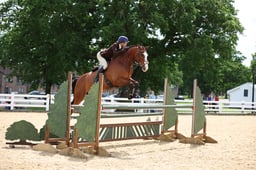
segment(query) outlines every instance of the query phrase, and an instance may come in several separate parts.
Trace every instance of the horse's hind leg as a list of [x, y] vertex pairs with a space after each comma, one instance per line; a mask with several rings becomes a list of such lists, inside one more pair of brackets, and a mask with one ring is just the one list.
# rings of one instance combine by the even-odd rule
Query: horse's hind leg
[[136, 93], [138, 89], [139, 85], [139, 83], [137, 81], [133, 80], [131, 81], [130, 82], [129, 89], [130, 93], [129, 94], [128, 99], [131, 99], [136, 97]]
[[84, 100], [85, 96], [88, 92], [93, 84], [93, 81], [95, 77], [95, 72], [91, 73], [92, 72], [84, 74], [77, 80], [74, 90], [74, 97], [73, 104], [79, 104]]

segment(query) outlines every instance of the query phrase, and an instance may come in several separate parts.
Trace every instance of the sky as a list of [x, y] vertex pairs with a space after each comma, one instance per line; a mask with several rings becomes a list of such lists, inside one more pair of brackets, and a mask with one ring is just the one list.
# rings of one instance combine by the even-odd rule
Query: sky
[[239, 35], [239, 40], [237, 46], [237, 50], [241, 52], [246, 58], [246, 60], [242, 63], [245, 65], [249, 67], [252, 59], [252, 54], [256, 53], [256, 12], [254, 11], [256, 6], [256, 1], [254, 0], [235, 0], [234, 6], [238, 11], [238, 15], [237, 15], [241, 23], [244, 28], [244, 31], [242, 35]]
[[[239, 35], [239, 40], [237, 44], [237, 50], [241, 52], [243, 56], [247, 57], [246, 58], [243, 62], [244, 65], [246, 66], [250, 66], [250, 63], [252, 59], [252, 54], [256, 53], [256, 12], [254, 12], [254, 10], [256, 6], [256, 0], [234, 0], [234, 6], [238, 11], [238, 15], [237, 15], [241, 23], [245, 30], [244, 30], [243, 34]], [[5, 1], [7, 0], [0, 0], [0, 3]]]

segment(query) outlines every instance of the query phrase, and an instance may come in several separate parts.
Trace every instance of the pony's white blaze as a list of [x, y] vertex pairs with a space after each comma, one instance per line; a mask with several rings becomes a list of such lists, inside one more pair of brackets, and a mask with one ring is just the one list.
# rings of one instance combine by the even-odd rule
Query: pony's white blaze
[[144, 56], [144, 66], [142, 70], [144, 72], [146, 72], [148, 69], [148, 63], [149, 65], [148, 58], [147, 60], [148, 54], [146, 50], [143, 54]]

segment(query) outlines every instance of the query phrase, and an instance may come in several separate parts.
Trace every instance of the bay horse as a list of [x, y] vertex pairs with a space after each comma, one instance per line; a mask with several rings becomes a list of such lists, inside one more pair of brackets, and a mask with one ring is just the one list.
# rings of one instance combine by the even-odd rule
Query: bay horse
[[[148, 65], [149, 63], [147, 59], [148, 55], [147, 51], [147, 47], [146, 47], [138, 45], [137, 46], [133, 46], [129, 47], [125, 53], [118, 56], [117, 56], [110, 61], [107, 68], [104, 73], [104, 78], [103, 89], [104, 91], [113, 87], [121, 87], [125, 86], [129, 84], [132, 89], [133, 87], [131, 94], [130, 92], [131, 97], [135, 92], [135, 88], [137, 88], [139, 83], [132, 78], [133, 70], [133, 65], [134, 63], [139, 65], [140, 66], [142, 71], [145, 72], [148, 70]], [[95, 78], [97, 74], [97, 70], [96, 70], [86, 73], [85, 73], [79, 77], [73, 85], [74, 94], [74, 98], [72, 102], [72, 104], [79, 104], [83, 101], [84, 97], [89, 91], [91, 87], [94, 83]]]

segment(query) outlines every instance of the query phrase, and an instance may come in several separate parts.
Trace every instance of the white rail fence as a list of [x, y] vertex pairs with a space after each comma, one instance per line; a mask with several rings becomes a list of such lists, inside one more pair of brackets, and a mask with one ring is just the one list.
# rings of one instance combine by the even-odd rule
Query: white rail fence
[[46, 111], [49, 111], [49, 107], [51, 100], [52, 102], [51, 97], [54, 97], [48, 94], [46, 95], [37, 95], [19, 94], [12, 93], [10, 94], [0, 94], [0, 107], [2, 111], [2, 109], [9, 110], [27, 109], [29, 108], [33, 109], [34, 108], [41, 108]]
[[[48, 95], [39, 95], [17, 94], [14, 93], [10, 94], [0, 94], [0, 110], [21, 110], [36, 109], [38, 108], [44, 111], [49, 111], [49, 107], [51, 103], [54, 103], [54, 95], [46, 94]], [[247, 114], [256, 113], [256, 102], [252, 103], [253, 102], [231, 102], [227, 100], [222, 100], [218, 101], [203, 101], [205, 108], [206, 113], [213, 114]], [[101, 102], [107, 104], [128, 103], [126, 102], [133, 103], [151, 103], [153, 104], [158, 103], [162, 103], [164, 99], [151, 99], [137, 98], [130, 100], [126, 98], [103, 97]], [[176, 104], [179, 105], [189, 104], [192, 105], [193, 100], [175, 100]], [[178, 113], [188, 113], [188, 114], [192, 113], [192, 108], [181, 108], [177, 108]], [[132, 111], [139, 112], [157, 112], [162, 110], [160, 109], [154, 109], [156, 110], [148, 109], [136, 109]], [[106, 109], [105, 112], [112, 112], [117, 111], [114, 109]]]
[[[204, 107], [205, 105], [205, 110], [206, 114], [249, 114], [256, 113], [256, 102], [252, 103], [253, 102], [231, 102], [227, 100], [221, 100], [219, 101], [203, 101]], [[135, 103], [139, 104], [140, 103], [151, 103], [153, 104], [158, 103], [162, 103], [164, 99], [145, 99], [143, 98], [133, 99], [129, 101], [128, 100], [127, 98], [110, 98], [104, 97], [102, 103], [105, 104], [110, 104], [110, 103], [114, 104], [126, 102]], [[190, 100], [175, 100], [176, 105], [190, 105], [194, 104], [192, 99]], [[186, 114], [191, 114], [192, 112], [192, 108], [185, 108], [179, 107], [175, 109], [179, 112], [177, 113]], [[148, 109], [136, 109], [133, 111], [138, 112], [157, 112], [162, 110], [160, 109], [154, 109], [156, 110]], [[116, 110], [110, 110], [108, 109], [104, 112], [112, 112]]]

